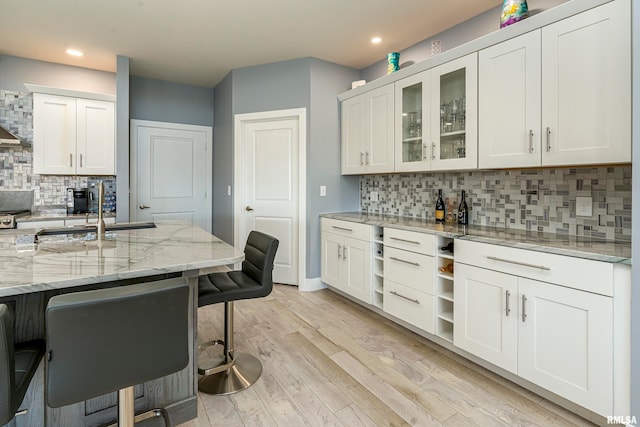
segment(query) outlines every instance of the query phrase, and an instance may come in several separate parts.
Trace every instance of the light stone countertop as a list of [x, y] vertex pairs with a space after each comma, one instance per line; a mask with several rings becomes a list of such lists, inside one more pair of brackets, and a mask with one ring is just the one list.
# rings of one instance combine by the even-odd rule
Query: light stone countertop
[[[245, 254], [200, 228], [184, 223], [158, 223], [156, 228], [129, 230], [108, 231], [102, 240], [82, 240], [76, 235], [40, 236], [41, 243], [16, 246], [16, 236], [34, 233], [35, 229], [1, 230], [0, 235], [0, 296], [8, 296], [153, 275], [201, 269], [241, 262]], [[95, 233], [89, 233], [87, 237], [95, 237]]]
[[631, 242], [623, 242], [575, 236], [511, 229], [477, 226], [460, 226], [456, 224], [438, 224], [428, 220], [360, 212], [347, 212], [343, 213], [324, 213], [320, 215], [322, 217], [386, 227], [433, 234], [492, 244], [576, 257], [605, 262], [631, 264]]

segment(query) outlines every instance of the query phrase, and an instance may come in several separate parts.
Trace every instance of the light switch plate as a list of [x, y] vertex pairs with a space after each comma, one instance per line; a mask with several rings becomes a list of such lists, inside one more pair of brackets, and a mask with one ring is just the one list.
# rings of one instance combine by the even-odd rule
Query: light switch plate
[[321, 197], [325, 197], [326, 195], [326, 186], [322, 185], [320, 187], [320, 195]]
[[379, 200], [378, 196], [378, 192], [376, 191], [371, 191], [370, 194], [370, 200], [375, 202]]
[[592, 197], [582, 197], [578, 196], [576, 199], [576, 216], [591, 217], [593, 212], [592, 207]]

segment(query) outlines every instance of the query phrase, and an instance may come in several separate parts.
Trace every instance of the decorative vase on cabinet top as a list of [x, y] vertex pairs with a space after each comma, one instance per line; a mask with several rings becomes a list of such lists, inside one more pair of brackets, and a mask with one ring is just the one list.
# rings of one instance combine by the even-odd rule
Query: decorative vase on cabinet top
[[500, 21], [500, 28], [503, 28], [526, 18], [529, 16], [527, 1], [525, 0], [504, 0], [502, 10]]

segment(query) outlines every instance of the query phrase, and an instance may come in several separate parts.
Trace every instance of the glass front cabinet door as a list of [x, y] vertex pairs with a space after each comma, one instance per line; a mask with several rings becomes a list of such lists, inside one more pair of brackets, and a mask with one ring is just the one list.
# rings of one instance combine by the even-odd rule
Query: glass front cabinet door
[[430, 135], [429, 104], [430, 80], [431, 72], [428, 70], [395, 82], [395, 172], [403, 171], [408, 172], [430, 170]]
[[430, 170], [448, 170], [471, 169], [477, 168], [477, 54], [474, 53], [435, 67], [431, 69], [431, 91], [430, 95], [431, 119], [431, 137]]

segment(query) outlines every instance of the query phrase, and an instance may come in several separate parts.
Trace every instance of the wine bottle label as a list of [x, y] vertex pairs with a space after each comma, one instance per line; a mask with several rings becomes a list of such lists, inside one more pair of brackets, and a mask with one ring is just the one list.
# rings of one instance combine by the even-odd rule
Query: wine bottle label
[[444, 218], [444, 211], [440, 210], [436, 210], [435, 215], [436, 220], [443, 220]]

